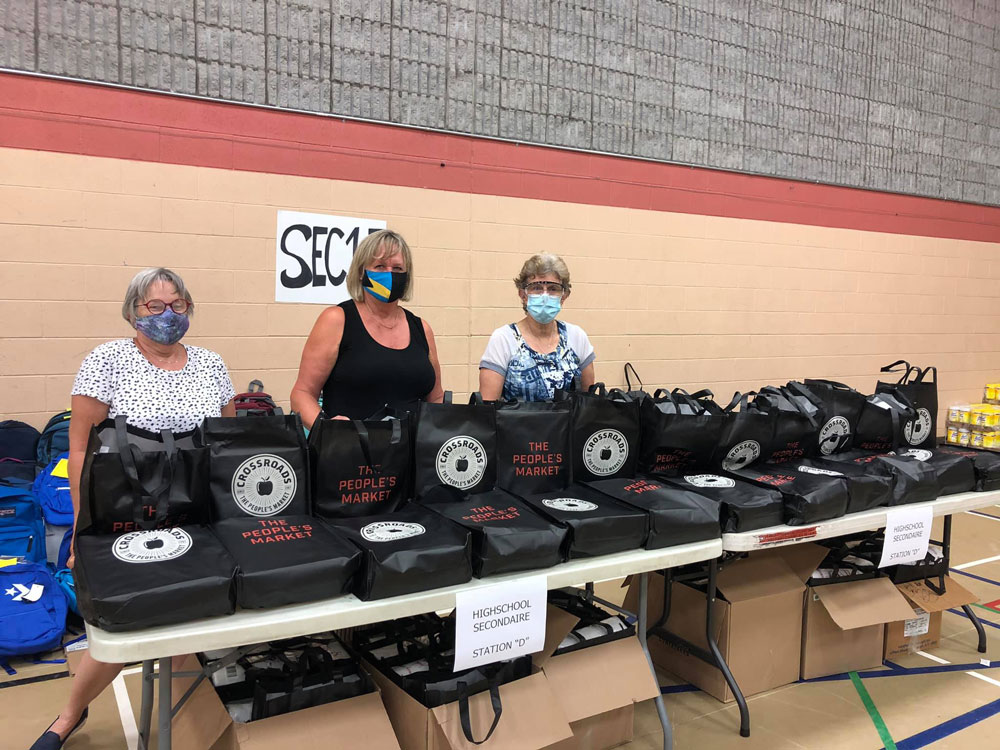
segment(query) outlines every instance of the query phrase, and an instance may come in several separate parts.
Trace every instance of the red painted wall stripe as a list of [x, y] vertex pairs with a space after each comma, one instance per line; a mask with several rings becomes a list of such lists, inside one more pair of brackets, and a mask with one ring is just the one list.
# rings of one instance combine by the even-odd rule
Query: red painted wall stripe
[[358, 181], [454, 191], [918, 235], [1000, 242], [1000, 208], [824, 185], [477, 138], [173, 96], [15, 74], [0, 74], [0, 146], [188, 165]]

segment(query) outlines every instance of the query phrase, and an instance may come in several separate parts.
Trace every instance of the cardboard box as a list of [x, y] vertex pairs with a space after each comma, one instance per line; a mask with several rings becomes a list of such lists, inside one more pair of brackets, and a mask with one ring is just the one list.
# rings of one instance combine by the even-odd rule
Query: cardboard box
[[[721, 652], [746, 697], [797, 681], [800, 668], [804, 582], [829, 551], [814, 545], [796, 545], [785, 550], [767, 551], [727, 564], [717, 577], [718, 596], [714, 604], [714, 635]], [[654, 663], [724, 702], [735, 700], [721, 671], [671, 642], [655, 637], [648, 640]], [[705, 591], [683, 584], [673, 585], [670, 615], [666, 625], [668, 631], [707, 651]], [[663, 578], [658, 574], [650, 577], [648, 603], [648, 623], [656, 622], [663, 610]], [[638, 593], [637, 586], [632, 584], [624, 607], [636, 612]]]
[[[234, 723], [210, 681], [205, 678], [175, 716], [172, 731], [173, 746], [187, 750], [270, 750], [274, 748], [298, 746], [336, 750], [355, 750], [361, 746], [369, 750], [400, 750], [381, 698], [377, 692], [244, 724]], [[191, 677], [175, 678], [173, 689], [175, 700], [184, 695], [194, 681]], [[202, 667], [194, 655], [186, 657], [182, 670], [197, 671]]]
[[73, 676], [76, 674], [83, 656], [88, 652], [88, 642], [85, 637], [80, 641], [77, 636], [72, 636], [64, 641], [63, 649], [69, 674]]
[[916, 618], [887, 624], [885, 628], [883, 659], [891, 659], [910, 653], [932, 649], [940, 643], [942, 612], [946, 609], [959, 607], [977, 602], [979, 598], [945, 575], [945, 594], [939, 595], [926, 586], [922, 580], [897, 585], [897, 590], [911, 603]]
[[634, 704], [657, 697], [659, 687], [650, 670], [649, 665], [636, 637], [625, 638], [556, 656], [551, 655], [563, 639], [579, 622], [578, 618], [560, 609], [548, 607], [546, 647], [534, 660], [541, 667], [558, 702], [569, 722], [574, 737], [551, 746], [546, 750], [601, 750], [618, 746], [632, 740], [634, 735]]

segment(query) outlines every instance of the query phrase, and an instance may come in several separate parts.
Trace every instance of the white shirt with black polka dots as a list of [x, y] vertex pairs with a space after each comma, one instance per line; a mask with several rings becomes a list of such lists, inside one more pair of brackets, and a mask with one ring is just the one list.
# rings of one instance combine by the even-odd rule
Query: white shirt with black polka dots
[[181, 370], [173, 371], [157, 367], [144, 357], [132, 338], [106, 342], [94, 349], [84, 360], [75, 379], [71, 394], [93, 397], [109, 406], [109, 419], [123, 413], [129, 425], [156, 432], [165, 429], [175, 432], [189, 431], [200, 425], [205, 417], [220, 416], [221, 410], [236, 394], [225, 364], [219, 354], [200, 347], [185, 345], [188, 361]]

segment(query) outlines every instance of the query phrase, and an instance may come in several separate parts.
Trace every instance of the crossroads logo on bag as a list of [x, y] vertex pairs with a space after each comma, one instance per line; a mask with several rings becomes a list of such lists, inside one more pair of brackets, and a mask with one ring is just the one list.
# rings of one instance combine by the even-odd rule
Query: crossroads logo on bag
[[796, 468], [800, 473], [804, 473], [816, 475], [831, 476], [835, 476], [840, 477], [845, 476], [841, 473], [836, 471], [824, 469], [805, 465], [801, 465]]
[[627, 459], [629, 451], [628, 443], [625, 437], [621, 432], [611, 429], [603, 429], [592, 434], [585, 443], [583, 451], [583, 462], [587, 469], [592, 473], [599, 476], [604, 476], [613, 474], [621, 469]]
[[744, 467], [750, 464], [760, 456], [761, 452], [760, 446], [758, 442], [753, 440], [746, 440], [734, 446], [728, 453], [726, 457], [723, 461], [723, 468], [728, 471], [733, 471]]
[[419, 523], [391, 521], [369, 523], [361, 529], [361, 535], [365, 540], [373, 542], [390, 542], [418, 536], [425, 533], [425, 527]]
[[835, 452], [846, 440], [850, 435], [850, 425], [846, 418], [839, 416], [835, 416], [828, 421], [821, 429], [819, 435], [819, 450], [824, 455], [829, 455]]
[[735, 481], [729, 478], [719, 476], [710, 474], [704, 474], [700, 475], [684, 476], [686, 482], [696, 487], [707, 488], [730, 488], [735, 487]]
[[444, 443], [438, 452], [435, 464], [437, 476], [443, 484], [461, 489], [467, 489], [473, 487], [481, 481], [486, 470], [487, 458], [483, 445], [477, 440], [468, 436], [457, 436]]
[[912, 458], [919, 461], [924, 462], [930, 459], [933, 455], [931, 451], [922, 449], [908, 449], [899, 454], [903, 457]]
[[117, 538], [112, 545], [112, 553], [118, 560], [129, 563], [145, 563], [165, 561], [178, 558], [185, 554], [192, 546], [192, 537], [185, 531], [178, 528], [129, 532]]
[[598, 506], [592, 502], [575, 498], [547, 498], [542, 500], [542, 504], [547, 507], [556, 510], [567, 512], [590, 512], [598, 509]]
[[930, 413], [928, 409], [922, 407], [917, 409], [917, 416], [914, 420], [908, 421], [904, 427], [904, 437], [909, 444], [913, 445], [918, 445], [925, 441], [929, 436], [932, 428], [932, 421]]
[[275, 515], [289, 506], [295, 496], [297, 485], [296, 475], [290, 464], [285, 460], [273, 454], [258, 454], [240, 464], [233, 476], [231, 488], [232, 495], [237, 505], [248, 514], [259, 517]]

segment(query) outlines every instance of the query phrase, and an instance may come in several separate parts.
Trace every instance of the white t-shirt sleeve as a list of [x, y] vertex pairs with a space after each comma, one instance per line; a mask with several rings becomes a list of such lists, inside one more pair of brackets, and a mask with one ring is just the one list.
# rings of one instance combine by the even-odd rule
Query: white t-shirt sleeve
[[505, 377], [508, 365], [514, 352], [515, 342], [513, 332], [509, 325], [500, 327], [493, 332], [487, 344], [479, 365], [480, 369], [488, 369], [496, 372]]
[[220, 409], [226, 406], [234, 397], [236, 392], [225, 364], [221, 356], [212, 351], [213, 362], [212, 364], [218, 384], [220, 396]]
[[116, 364], [119, 355], [117, 341], [111, 341], [97, 347], [84, 359], [78, 371], [70, 395], [81, 395], [94, 398], [106, 404], [111, 404], [116, 388]]
[[595, 361], [595, 350], [584, 330], [579, 326], [573, 324], [567, 323], [567, 340], [569, 345], [577, 355], [580, 362], [580, 367], [581, 371]]

